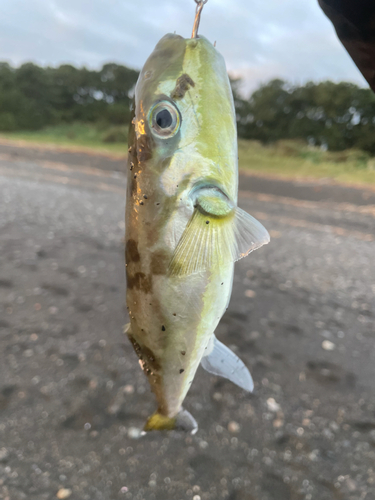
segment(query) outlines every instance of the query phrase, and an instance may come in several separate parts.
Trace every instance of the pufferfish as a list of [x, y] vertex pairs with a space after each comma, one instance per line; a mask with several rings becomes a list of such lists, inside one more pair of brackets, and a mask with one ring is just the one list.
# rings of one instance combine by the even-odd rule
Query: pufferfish
[[179, 429], [195, 432], [198, 425], [190, 413], [181, 407], [200, 363], [210, 373], [225, 377], [247, 391], [252, 391], [253, 383], [250, 373], [241, 360], [215, 337], [214, 332], [229, 303], [233, 283], [234, 263], [270, 241], [268, 232], [258, 221], [237, 206], [238, 186], [238, 166], [236, 120], [233, 98], [224, 59], [212, 44], [203, 36], [187, 39], [175, 34], [167, 34], [158, 43], [142, 69], [136, 86], [129, 137], [128, 178], [126, 209], [126, 248], [127, 304], [130, 320], [125, 329], [157, 400], [157, 410], [147, 421], [144, 431]]

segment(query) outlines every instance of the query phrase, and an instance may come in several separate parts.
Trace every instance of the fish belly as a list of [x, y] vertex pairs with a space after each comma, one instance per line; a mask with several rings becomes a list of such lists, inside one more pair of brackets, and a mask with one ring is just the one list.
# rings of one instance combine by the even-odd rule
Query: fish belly
[[176, 416], [193, 381], [195, 374], [213, 333], [228, 304], [232, 288], [234, 264], [230, 263], [218, 269], [214, 269], [184, 277], [152, 276], [152, 286], [149, 291], [128, 287], [127, 296], [131, 326], [129, 336], [140, 359], [140, 363], [156, 396], [158, 403], [158, 411], [163, 415], [170, 417]]

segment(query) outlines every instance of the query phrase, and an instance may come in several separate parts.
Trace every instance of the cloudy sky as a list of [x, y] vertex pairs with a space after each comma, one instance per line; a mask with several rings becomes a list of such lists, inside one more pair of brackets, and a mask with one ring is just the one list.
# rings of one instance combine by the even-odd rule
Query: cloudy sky
[[[113, 61], [140, 69], [157, 42], [166, 32], [175, 32], [188, 38], [191, 32], [195, 8], [194, 0], [0, 0], [0, 61], [7, 61], [16, 66], [26, 61], [33, 61], [39, 64], [55, 66], [65, 62], [97, 69], [105, 62]], [[201, 23], [200, 32], [213, 42], [217, 40], [217, 48], [224, 55], [229, 71], [244, 79], [243, 90], [248, 92], [262, 82], [278, 77], [297, 83], [313, 80], [331, 79], [335, 81], [346, 80], [365, 85], [365, 81], [337, 39], [331, 24], [320, 9], [316, 0], [209, 0], [204, 9]]]

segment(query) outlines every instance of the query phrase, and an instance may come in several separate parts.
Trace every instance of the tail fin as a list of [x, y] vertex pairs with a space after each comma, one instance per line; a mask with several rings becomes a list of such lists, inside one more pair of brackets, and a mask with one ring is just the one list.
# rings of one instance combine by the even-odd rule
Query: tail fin
[[149, 431], [156, 430], [160, 431], [165, 430], [179, 430], [195, 434], [198, 429], [198, 425], [196, 421], [192, 415], [187, 411], [182, 408], [176, 416], [171, 418], [163, 415], [156, 411], [147, 421], [144, 428], [144, 431]]

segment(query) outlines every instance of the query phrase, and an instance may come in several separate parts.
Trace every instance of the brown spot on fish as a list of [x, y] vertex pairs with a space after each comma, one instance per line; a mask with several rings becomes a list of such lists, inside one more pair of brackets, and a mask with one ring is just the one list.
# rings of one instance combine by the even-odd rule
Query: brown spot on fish
[[181, 375], [185, 370], [184, 369], [180, 369], [179, 372]]
[[165, 275], [167, 272], [168, 265], [171, 258], [169, 254], [165, 251], [157, 251], [152, 254], [150, 269], [151, 273], [155, 275]]
[[139, 358], [140, 359], [142, 360], [142, 353], [140, 345], [138, 344], [132, 335], [128, 335], [129, 339], [131, 342], [135, 351]]
[[187, 351], [181, 351], [181, 355], [185, 356], [186, 352]]
[[131, 182], [129, 183], [130, 189], [130, 195], [133, 196], [137, 193], [137, 181], [133, 178], [131, 178]]
[[127, 271], [127, 285], [128, 289], [137, 289], [147, 294], [152, 292], [152, 277], [148, 276], [141, 272], [137, 272], [135, 275], [130, 275]]
[[131, 262], [139, 262], [140, 260], [140, 255], [138, 251], [138, 246], [136, 241], [132, 239], [129, 239], [126, 244], [125, 255], [126, 253], [126, 260], [128, 263]]
[[152, 158], [153, 140], [152, 138], [145, 134], [141, 135], [137, 142], [137, 154], [138, 160], [139, 162], [143, 162], [147, 161]]
[[141, 362], [142, 360], [142, 368], [148, 375], [152, 372], [159, 371], [161, 370], [161, 366], [159, 362], [153, 352], [146, 346], [142, 346], [136, 341], [132, 335], [129, 335], [129, 338], [138, 357]]
[[150, 367], [151, 367], [152, 371], [159, 371], [161, 370], [161, 366], [159, 362], [153, 352], [148, 348], [144, 346], [142, 348], [143, 356], [144, 354], [144, 359]]
[[195, 84], [191, 77], [187, 74], [182, 74], [177, 80], [175, 89], [172, 91], [171, 96], [172, 99], [180, 99], [184, 97], [186, 92], [191, 88], [189, 87], [195, 87]]
[[162, 331], [166, 331], [166, 329], [164, 325], [162, 325], [161, 329]]

